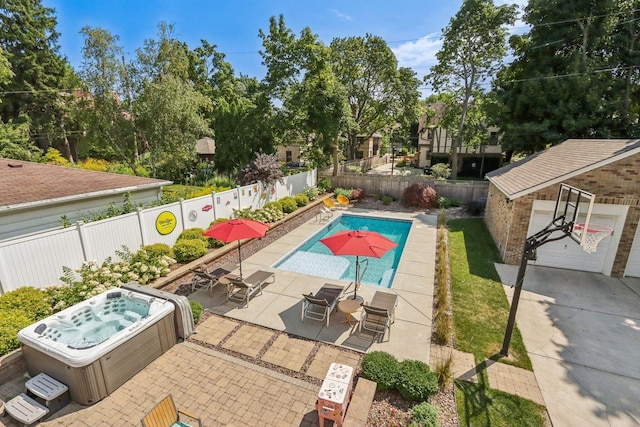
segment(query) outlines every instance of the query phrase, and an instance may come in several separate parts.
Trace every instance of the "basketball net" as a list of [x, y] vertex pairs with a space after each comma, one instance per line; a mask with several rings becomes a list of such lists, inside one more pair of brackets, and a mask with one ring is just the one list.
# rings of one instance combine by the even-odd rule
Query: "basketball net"
[[[582, 245], [584, 251], [590, 253], [595, 253], [598, 245], [601, 240], [608, 235], [612, 233], [613, 229], [602, 225], [594, 224], [590, 224], [586, 230], [586, 234], [584, 237]], [[584, 223], [578, 223], [574, 225], [574, 232], [580, 236], [582, 241], [582, 236], [585, 232], [584, 227]]]

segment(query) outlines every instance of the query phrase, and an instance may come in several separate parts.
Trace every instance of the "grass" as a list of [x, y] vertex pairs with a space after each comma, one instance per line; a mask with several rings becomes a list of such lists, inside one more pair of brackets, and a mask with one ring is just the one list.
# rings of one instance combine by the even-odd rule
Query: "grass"
[[485, 359], [492, 359], [531, 370], [531, 365], [520, 333], [516, 326], [512, 337], [509, 358], [504, 358], [499, 355], [509, 312], [509, 304], [493, 263], [500, 262], [499, 254], [484, 224], [482, 219], [460, 219], [448, 221], [450, 270], [452, 291], [454, 332], [456, 349], [473, 354], [477, 364], [478, 384], [456, 380], [456, 396], [458, 416], [462, 426], [545, 426], [544, 407], [526, 399], [490, 388], [487, 377]]
[[186, 199], [188, 194], [195, 192], [200, 191], [204, 188], [200, 186], [193, 186], [177, 184], [173, 184], [163, 188], [163, 194], [168, 197], [175, 198], [175, 199], [182, 198]]

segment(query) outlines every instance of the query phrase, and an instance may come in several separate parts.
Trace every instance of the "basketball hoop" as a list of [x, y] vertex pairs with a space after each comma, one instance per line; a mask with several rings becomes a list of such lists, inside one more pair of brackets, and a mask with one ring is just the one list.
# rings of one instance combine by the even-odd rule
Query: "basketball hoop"
[[[582, 240], [582, 246], [584, 251], [590, 253], [595, 253], [599, 242], [605, 237], [613, 232], [612, 228], [596, 224], [590, 224], [586, 230], [586, 234]], [[584, 230], [584, 223], [578, 223], [574, 225], [573, 231], [582, 237]]]

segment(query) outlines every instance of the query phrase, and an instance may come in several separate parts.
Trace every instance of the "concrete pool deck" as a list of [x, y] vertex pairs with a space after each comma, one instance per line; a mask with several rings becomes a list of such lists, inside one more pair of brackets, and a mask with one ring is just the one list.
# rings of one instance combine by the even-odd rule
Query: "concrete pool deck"
[[[327, 221], [318, 216], [303, 224], [252, 256], [243, 260], [243, 273], [245, 277], [257, 270], [275, 271], [275, 282], [265, 286], [263, 293], [252, 298], [245, 308], [232, 301], [227, 303], [223, 286], [217, 286], [211, 291], [198, 291], [190, 295], [190, 299], [200, 302], [206, 310], [228, 317], [267, 327], [301, 337], [329, 343], [362, 352], [378, 350], [389, 352], [399, 359], [413, 359], [429, 362], [433, 303], [437, 222], [437, 216], [420, 213], [402, 213], [351, 208], [347, 210], [335, 210], [332, 218]], [[365, 332], [359, 333], [355, 324], [342, 323], [346, 315], [336, 310], [331, 316], [329, 329], [325, 323], [307, 319], [301, 322], [302, 294], [318, 291], [324, 283], [334, 283], [348, 287], [351, 282], [301, 274], [275, 268], [271, 266], [343, 212], [380, 217], [413, 220], [412, 226], [394, 279], [390, 289], [367, 285], [362, 285], [358, 290], [358, 296], [369, 302], [376, 291], [383, 291], [397, 294], [396, 321], [382, 343], [374, 342], [372, 335]], [[355, 312], [354, 317], [359, 320], [361, 312]]]

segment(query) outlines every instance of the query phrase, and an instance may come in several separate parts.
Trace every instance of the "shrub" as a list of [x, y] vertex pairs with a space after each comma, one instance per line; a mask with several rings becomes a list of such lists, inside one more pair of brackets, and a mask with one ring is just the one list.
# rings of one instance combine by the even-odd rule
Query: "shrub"
[[310, 201], [308, 196], [305, 194], [297, 194], [294, 198], [295, 202], [298, 207], [302, 207], [306, 206], [309, 202]]
[[0, 296], [0, 312], [19, 311], [33, 321], [41, 319], [47, 316], [50, 310], [50, 305], [46, 299], [47, 295], [44, 290], [31, 287], [22, 287], [6, 293]]
[[322, 193], [326, 192], [331, 188], [331, 184], [328, 178], [323, 177], [323, 178], [318, 179], [317, 183], [317, 187], [321, 194]]
[[352, 198], [353, 189], [335, 188], [334, 191], [335, 196], [342, 195], [350, 199]]
[[293, 197], [287, 196], [288, 197], [284, 197], [278, 201], [279, 205], [281, 206], [282, 212], [286, 214], [291, 213], [297, 210], [298, 206], [295, 199]]
[[439, 427], [438, 414], [437, 409], [432, 405], [426, 402], [417, 405], [410, 409], [410, 413], [411, 417], [410, 427]]
[[200, 320], [203, 312], [203, 308], [202, 304], [197, 301], [191, 300], [190, 299], [189, 303], [191, 307], [192, 311], [193, 318], [194, 324], [197, 324]]
[[446, 209], [447, 208], [460, 206], [460, 201], [456, 199], [451, 199], [443, 197], [439, 197], [438, 200], [437, 207]]
[[398, 168], [407, 166], [407, 164], [406, 160], [402, 159], [403, 160], [398, 160], [394, 166]]
[[205, 255], [208, 251], [207, 244], [203, 240], [199, 239], [185, 239], [181, 240], [178, 240], [173, 247], [173, 251], [177, 261], [180, 262], [187, 262], [192, 261], [201, 257]]
[[381, 351], [375, 351], [365, 354], [362, 360], [362, 376], [365, 378], [378, 383], [378, 390], [388, 390], [394, 388], [398, 372], [399, 365], [397, 359], [391, 354]]
[[434, 206], [437, 202], [437, 198], [436, 191], [432, 188], [423, 184], [414, 183], [408, 187], [403, 192], [403, 205], [410, 207], [417, 207], [425, 209], [428, 209]]
[[348, 165], [347, 168], [346, 167], [348, 173], [360, 174], [363, 173], [363, 170], [361, 166], [353, 165]]
[[142, 249], [146, 251], [150, 257], [157, 257], [166, 256], [173, 257], [171, 249], [167, 244], [159, 243], [154, 243], [156, 244], [146, 245]]
[[448, 164], [444, 163], [438, 163], [431, 166], [431, 173], [434, 177], [434, 178], [443, 180], [448, 178], [451, 174], [451, 169]]
[[178, 237], [176, 241], [185, 240], [199, 239], [206, 242], [207, 238], [206, 236], [203, 236], [204, 230], [201, 228], [190, 228], [182, 231]]
[[404, 398], [410, 401], [421, 402], [427, 401], [430, 397], [438, 391], [438, 383], [435, 375], [426, 363], [416, 360], [405, 360], [399, 363], [398, 375], [396, 381], [396, 389]]
[[446, 386], [450, 384], [453, 379], [453, 358], [451, 354], [448, 357], [436, 363], [434, 368], [434, 372], [437, 377], [438, 384], [441, 388]]
[[314, 186], [313, 186], [305, 189], [304, 193], [308, 198], [310, 200], [314, 200], [318, 197], [319, 193], [319, 191], [318, 187]]
[[359, 188], [352, 190], [351, 198], [354, 200], [358, 200], [363, 199], [366, 197], [366, 194], [364, 190]]
[[486, 200], [482, 199], [478, 199], [480, 200], [476, 200], [469, 202], [465, 203], [464, 208], [465, 211], [469, 214], [474, 216], [478, 216], [482, 215], [485, 209], [486, 204]]
[[17, 337], [17, 333], [22, 329], [32, 324], [33, 320], [20, 309], [3, 311], [0, 317], [0, 355], [5, 355], [18, 348], [20, 344]]
[[381, 197], [381, 200], [384, 205], [390, 205], [394, 200], [394, 198], [393, 197], [384, 195], [384, 196]]

